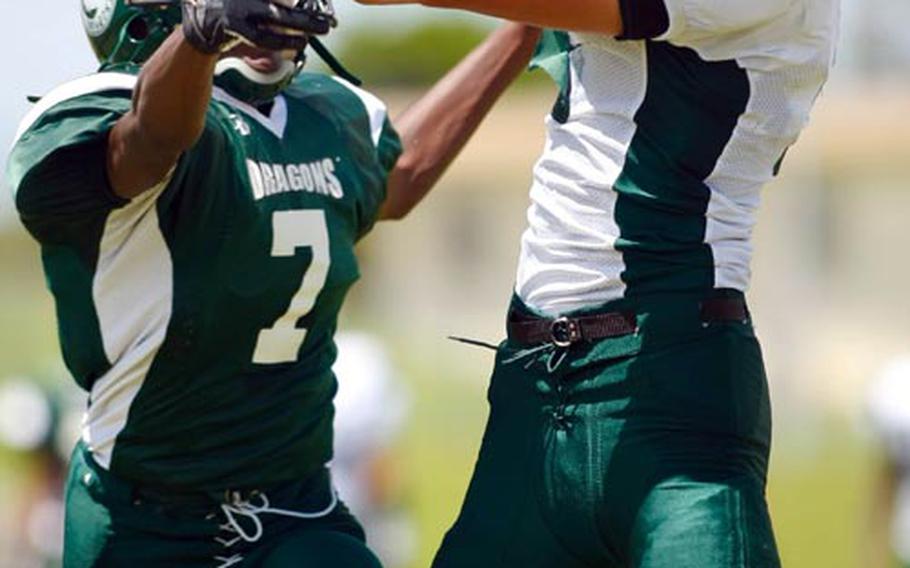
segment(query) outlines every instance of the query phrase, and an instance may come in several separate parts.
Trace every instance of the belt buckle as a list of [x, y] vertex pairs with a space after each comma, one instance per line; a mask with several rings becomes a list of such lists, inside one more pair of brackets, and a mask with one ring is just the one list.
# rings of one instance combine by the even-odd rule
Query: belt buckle
[[550, 325], [550, 336], [552, 343], [558, 347], [565, 348], [570, 346], [581, 339], [580, 329], [577, 321], [572, 320], [567, 317], [563, 316], [552, 321]]

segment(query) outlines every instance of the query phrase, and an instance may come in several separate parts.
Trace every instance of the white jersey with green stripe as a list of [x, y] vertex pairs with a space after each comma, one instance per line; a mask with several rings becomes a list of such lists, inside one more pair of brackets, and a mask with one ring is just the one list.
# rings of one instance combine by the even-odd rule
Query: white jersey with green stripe
[[535, 168], [528, 227], [523, 237], [516, 291], [525, 303], [549, 314], [560, 314], [622, 298], [658, 293], [696, 293], [718, 287], [745, 291], [750, 283], [751, 239], [761, 189], [777, 172], [785, 154], [804, 126], [833, 64], [839, 16], [839, 0], [730, 0], [657, 0], [636, 4], [653, 6], [659, 1], [669, 23], [655, 38], [615, 39], [603, 36], [549, 32], [536, 60], [561, 82], [562, 92], [548, 123], [546, 149]]
[[330, 77], [303, 73], [264, 113], [216, 89], [200, 140], [182, 156], [165, 180], [129, 202], [115, 196], [106, 175], [107, 137], [112, 125], [130, 109], [136, 69], [129, 72], [104, 72], [67, 84], [45, 97], [22, 123], [6, 172], [23, 223], [40, 244], [47, 281], [56, 303], [60, 341], [65, 362], [77, 382], [91, 393], [82, 437], [100, 465], [124, 477], [162, 485], [203, 489], [244, 488], [298, 479], [322, 467], [331, 458], [335, 351], [333, 338], [343, 297], [359, 275], [353, 246], [373, 225], [384, 197], [387, 176], [401, 150], [382, 103], [370, 94]]

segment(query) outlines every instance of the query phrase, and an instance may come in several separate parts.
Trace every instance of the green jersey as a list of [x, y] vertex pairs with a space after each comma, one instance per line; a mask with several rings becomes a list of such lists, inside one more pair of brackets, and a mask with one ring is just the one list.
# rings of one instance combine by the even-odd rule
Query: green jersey
[[63, 357], [76, 381], [91, 393], [82, 438], [100, 465], [125, 478], [193, 489], [261, 487], [299, 478], [323, 466], [331, 458], [335, 351], [333, 336], [344, 295], [359, 276], [353, 246], [372, 226], [385, 196], [386, 178], [402, 150], [380, 100], [332, 77], [304, 73], [264, 114], [216, 88], [200, 141], [182, 156], [164, 181], [129, 202], [114, 195], [106, 174], [107, 133], [129, 108], [136, 76], [120, 72], [98, 74], [67, 84], [43, 99], [22, 124], [6, 172], [24, 225], [41, 244], [43, 265], [56, 304]]

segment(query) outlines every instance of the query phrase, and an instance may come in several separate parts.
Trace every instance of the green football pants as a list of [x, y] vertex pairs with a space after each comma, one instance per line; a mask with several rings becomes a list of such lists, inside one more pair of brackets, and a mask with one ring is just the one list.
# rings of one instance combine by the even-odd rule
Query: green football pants
[[[380, 568], [380, 563], [365, 545], [363, 529], [341, 503], [331, 508], [334, 499], [328, 471], [324, 470], [302, 482], [289, 484], [261, 493], [215, 496], [177, 494], [162, 490], [139, 487], [114, 476], [96, 464], [81, 443], [74, 453], [67, 485], [64, 568], [108, 567], [145, 568], [221, 567], [306, 568]], [[316, 513], [314, 518], [302, 518], [288, 515], [292, 513], [307, 515], [307, 511]]]
[[[639, 330], [627, 336], [577, 344], [563, 351], [553, 346], [526, 349], [507, 341], [500, 346], [488, 395], [491, 412], [476, 467], [461, 513], [436, 556], [433, 568], [763, 568], [780, 566], [764, 494], [770, 442], [770, 412], [767, 385], [760, 349], [750, 322], [703, 322], [699, 299], [674, 297], [636, 301], [622, 300], [588, 312], [635, 311]], [[716, 291], [717, 295], [742, 298], [736, 291]], [[531, 311], [516, 301], [512, 309], [527, 314]]]

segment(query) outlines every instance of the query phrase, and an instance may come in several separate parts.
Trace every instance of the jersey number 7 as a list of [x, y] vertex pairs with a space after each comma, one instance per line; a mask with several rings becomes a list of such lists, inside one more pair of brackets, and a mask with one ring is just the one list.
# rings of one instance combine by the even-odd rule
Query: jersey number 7
[[325, 285], [331, 263], [328, 232], [324, 210], [305, 210], [301, 211], [278, 211], [273, 214], [273, 241], [271, 255], [275, 257], [293, 257], [300, 246], [312, 248], [312, 262], [303, 277], [299, 288], [291, 300], [289, 308], [270, 328], [260, 331], [253, 357], [253, 364], [276, 364], [293, 362], [297, 360], [299, 350], [307, 336], [307, 329], [296, 327], [298, 321], [313, 309], [318, 295]]

